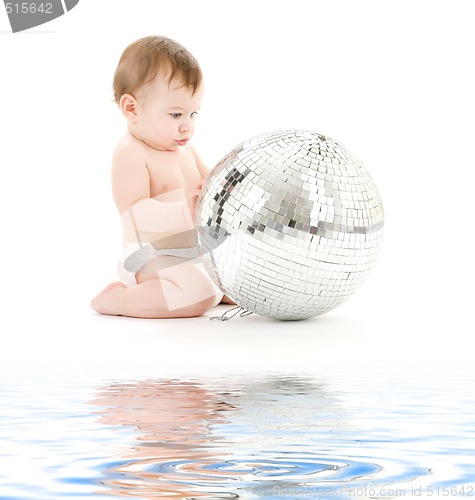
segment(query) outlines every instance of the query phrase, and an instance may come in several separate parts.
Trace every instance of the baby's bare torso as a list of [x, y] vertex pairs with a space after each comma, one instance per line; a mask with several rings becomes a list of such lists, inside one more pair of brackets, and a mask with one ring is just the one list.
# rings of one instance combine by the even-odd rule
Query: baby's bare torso
[[164, 152], [155, 150], [146, 146], [146, 162], [150, 177], [150, 191], [151, 197], [155, 197], [168, 194], [177, 191], [183, 191], [187, 201], [190, 205], [192, 195], [200, 182], [201, 178], [192, 149], [189, 145], [172, 152]]
[[[173, 151], [161, 151], [154, 149], [127, 135], [119, 143], [115, 155], [131, 156], [131, 162], [137, 165], [137, 171], [140, 171], [144, 182], [148, 182], [149, 197], [162, 202], [171, 202], [184, 201], [190, 206], [192, 198], [202, 178], [192, 147], [188, 144]], [[156, 233], [132, 229], [123, 225], [123, 243], [151, 242], [156, 248], [178, 248], [194, 246], [196, 243], [194, 233], [194, 223], [190, 223], [167, 233]], [[118, 208], [121, 213], [132, 205], [135, 200], [127, 197], [127, 180], [122, 177], [114, 188], [114, 174], [112, 181], [115, 201]], [[134, 176], [133, 170], [126, 170], [125, 175]], [[140, 165], [145, 166], [148, 176], [143, 170]]]

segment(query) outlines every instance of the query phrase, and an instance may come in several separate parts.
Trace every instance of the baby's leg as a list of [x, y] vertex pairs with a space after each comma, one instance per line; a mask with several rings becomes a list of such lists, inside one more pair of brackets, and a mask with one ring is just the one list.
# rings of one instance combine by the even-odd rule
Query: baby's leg
[[92, 308], [101, 314], [118, 315], [145, 318], [171, 318], [200, 316], [215, 304], [216, 298], [213, 287], [208, 277], [204, 275], [190, 262], [185, 262], [175, 257], [161, 257], [148, 262], [136, 276], [138, 285], [129, 288], [119, 282], [112, 283], [101, 292], [91, 303]]

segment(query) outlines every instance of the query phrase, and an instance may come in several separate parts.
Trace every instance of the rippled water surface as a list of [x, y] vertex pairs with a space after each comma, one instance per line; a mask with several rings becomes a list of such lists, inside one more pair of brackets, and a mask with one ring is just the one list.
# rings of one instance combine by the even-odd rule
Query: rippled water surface
[[0, 499], [50, 499], [76, 497], [100, 498], [111, 497], [206, 499], [245, 498], [393, 498], [403, 496], [442, 497], [475, 496], [475, 414], [473, 372], [467, 368], [422, 370], [400, 368], [389, 373], [384, 370], [376, 372], [304, 375], [263, 374], [215, 378], [105, 377], [82, 374], [31, 376], [4, 374], [2, 378], [0, 434]]

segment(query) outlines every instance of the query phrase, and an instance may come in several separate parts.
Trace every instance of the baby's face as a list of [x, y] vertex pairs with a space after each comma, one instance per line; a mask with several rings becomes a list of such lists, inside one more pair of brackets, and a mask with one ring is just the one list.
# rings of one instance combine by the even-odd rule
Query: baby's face
[[195, 126], [194, 120], [197, 112], [200, 107], [203, 94], [203, 86], [193, 95], [186, 87], [182, 87], [180, 83], [173, 82], [169, 85], [168, 78], [161, 78], [151, 84], [143, 94], [137, 97], [137, 108], [138, 120], [134, 129], [134, 134], [141, 140], [156, 150], [175, 151], [180, 147], [185, 146], [194, 134]]

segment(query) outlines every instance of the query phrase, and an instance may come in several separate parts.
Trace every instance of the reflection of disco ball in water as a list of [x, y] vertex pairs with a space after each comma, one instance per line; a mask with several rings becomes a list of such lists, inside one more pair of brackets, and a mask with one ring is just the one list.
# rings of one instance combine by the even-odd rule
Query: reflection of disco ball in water
[[218, 286], [240, 306], [258, 314], [278, 319], [301, 319], [325, 313], [345, 301], [362, 283], [374, 265], [382, 243], [384, 217], [381, 199], [373, 181], [362, 163], [336, 141], [313, 132], [293, 130], [260, 135], [241, 144], [220, 161], [206, 180], [197, 203], [196, 220], [198, 244], [207, 271]]

